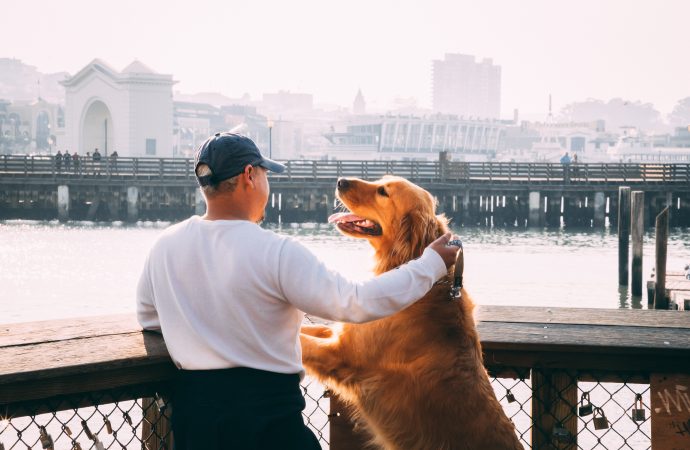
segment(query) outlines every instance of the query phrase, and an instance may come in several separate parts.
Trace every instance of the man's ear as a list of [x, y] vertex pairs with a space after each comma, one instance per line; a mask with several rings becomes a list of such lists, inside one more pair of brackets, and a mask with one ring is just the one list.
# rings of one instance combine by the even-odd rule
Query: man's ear
[[253, 179], [253, 173], [254, 169], [253, 166], [249, 165], [245, 166], [244, 173], [248, 178], [251, 182]]

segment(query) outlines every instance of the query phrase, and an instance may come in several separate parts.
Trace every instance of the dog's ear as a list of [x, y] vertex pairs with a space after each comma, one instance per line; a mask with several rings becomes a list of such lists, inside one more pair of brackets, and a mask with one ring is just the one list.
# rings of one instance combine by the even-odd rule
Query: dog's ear
[[426, 247], [443, 233], [444, 229], [437, 217], [432, 215], [426, 215], [419, 211], [413, 211], [406, 214], [401, 221], [398, 233], [395, 237], [394, 245], [390, 255], [395, 262], [396, 267], [420, 256]]

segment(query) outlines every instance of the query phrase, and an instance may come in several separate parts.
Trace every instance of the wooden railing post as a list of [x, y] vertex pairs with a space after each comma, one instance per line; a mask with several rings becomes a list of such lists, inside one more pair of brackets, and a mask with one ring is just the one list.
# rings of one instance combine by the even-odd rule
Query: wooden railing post
[[538, 369], [533, 369], [531, 375], [533, 395], [532, 400], [532, 449], [536, 450], [557, 449], [577, 449], [577, 425], [576, 406], [578, 402], [577, 395], [577, 378], [573, 373], [562, 371], [553, 371]]
[[141, 435], [142, 448], [147, 449], [160, 449], [173, 450], [173, 445], [172, 424], [169, 418], [170, 412], [167, 398], [161, 397], [165, 406], [164, 410], [160, 409], [153, 398], [141, 398], [143, 415]]

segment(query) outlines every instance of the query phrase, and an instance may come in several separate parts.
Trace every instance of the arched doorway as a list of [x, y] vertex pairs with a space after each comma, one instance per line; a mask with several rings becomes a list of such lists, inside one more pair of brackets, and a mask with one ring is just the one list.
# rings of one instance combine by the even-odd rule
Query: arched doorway
[[109, 109], [104, 102], [97, 100], [89, 105], [84, 116], [81, 131], [81, 141], [80, 152], [82, 155], [88, 152], [93, 152], [95, 148], [98, 148], [100, 153], [104, 156], [106, 156], [113, 151], [113, 123], [111, 114]]

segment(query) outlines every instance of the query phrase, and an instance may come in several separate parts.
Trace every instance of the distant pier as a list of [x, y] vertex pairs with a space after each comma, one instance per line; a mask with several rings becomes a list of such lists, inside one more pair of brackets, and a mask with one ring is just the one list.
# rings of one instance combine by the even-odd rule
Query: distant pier
[[[581, 164], [566, 166], [548, 163], [472, 163], [449, 161], [426, 162], [410, 161], [319, 161], [293, 160], [284, 162], [287, 166], [286, 173], [270, 175], [271, 193], [266, 212], [267, 222], [324, 222], [333, 209], [335, 182], [340, 177], [357, 177], [374, 181], [387, 173], [402, 176], [429, 190], [439, 200], [438, 211], [446, 214], [456, 226], [602, 228], [606, 223], [617, 225], [618, 187], [624, 185], [644, 192], [645, 227], [653, 226], [655, 216], [668, 205], [670, 213], [670, 226], [690, 226], [690, 164]], [[58, 166], [52, 157], [0, 155], [0, 219], [127, 221], [150, 220], [177, 220], [204, 211], [204, 204], [196, 183], [191, 159], [131, 158], [106, 159], [100, 162], [81, 160], [78, 165]]]

